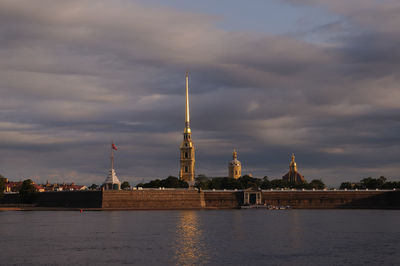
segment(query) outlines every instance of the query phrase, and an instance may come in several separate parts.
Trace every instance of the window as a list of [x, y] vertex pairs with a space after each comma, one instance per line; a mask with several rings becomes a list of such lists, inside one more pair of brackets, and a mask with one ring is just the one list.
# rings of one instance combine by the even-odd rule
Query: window
[[185, 169], [185, 173], [188, 173], [189, 171], [188, 166], [185, 166], [185, 167], [184, 171]]
[[184, 158], [188, 158], [188, 152], [185, 152], [184, 154]]

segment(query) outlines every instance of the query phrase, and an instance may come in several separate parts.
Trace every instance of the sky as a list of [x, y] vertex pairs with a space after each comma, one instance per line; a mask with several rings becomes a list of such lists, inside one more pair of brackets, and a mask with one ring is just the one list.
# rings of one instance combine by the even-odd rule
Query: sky
[[2, 0], [0, 6], [0, 173], [11, 180], [31, 178], [36, 182], [73, 182], [81, 184], [102, 184], [110, 168], [110, 144], [113, 140], [118, 147], [115, 160], [117, 174], [121, 180], [132, 184], [179, 174], [179, 146], [183, 138], [185, 95], [185, 72], [190, 71], [189, 82], [192, 136], [196, 149], [196, 173], [211, 176], [226, 176], [233, 149], [238, 148], [238, 158], [242, 163], [242, 173], [258, 177], [281, 178], [288, 170], [291, 152], [295, 153], [299, 171], [307, 180], [322, 179], [328, 186], [336, 186], [345, 181], [357, 181], [367, 176], [378, 177], [383, 175], [392, 180], [400, 180], [400, 18], [400, 2], [396, 0], [286, 0], [218, 1], [156, 0], [138, 1], [128, 0], [102, 1]]

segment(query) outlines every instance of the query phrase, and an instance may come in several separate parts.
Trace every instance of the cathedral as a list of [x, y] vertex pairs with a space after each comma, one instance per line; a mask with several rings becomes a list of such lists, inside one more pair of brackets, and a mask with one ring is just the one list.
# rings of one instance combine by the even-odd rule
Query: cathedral
[[182, 180], [187, 182], [190, 186], [194, 186], [195, 172], [195, 148], [192, 140], [190, 124], [189, 100], [188, 83], [188, 73], [186, 73], [186, 91], [185, 114], [185, 126], [183, 136], [183, 140], [180, 146], [180, 165], [179, 178]]
[[237, 179], [241, 177], [241, 163], [237, 158], [237, 153], [236, 149], [234, 149], [233, 154], [233, 160], [229, 162], [229, 167], [228, 165], [229, 171], [229, 177], [232, 178]]
[[297, 169], [297, 165], [295, 161], [295, 156], [292, 152], [291, 161], [289, 167], [289, 172], [281, 178], [284, 180], [288, 182], [295, 183], [304, 183], [305, 181], [304, 177], [299, 173]]
[[[190, 126], [190, 119], [189, 96], [189, 81], [188, 72], [186, 72], [186, 87], [185, 110], [185, 125], [183, 135], [183, 139], [180, 146], [180, 162], [179, 179], [188, 183], [190, 187], [193, 187], [195, 180], [195, 147], [192, 140], [192, 134]], [[301, 183], [305, 182], [304, 177], [298, 172], [294, 154], [292, 154], [288, 173], [281, 178], [287, 182], [296, 183]], [[234, 148], [233, 155], [233, 159], [229, 162], [228, 167], [229, 178], [239, 179], [242, 175], [241, 170], [241, 162], [237, 158], [237, 152]], [[114, 183], [115, 188], [119, 190], [118, 185], [119, 181], [116, 177], [113, 165], [109, 176], [107, 180], [111, 183]], [[114, 180], [113, 182], [109, 181]]]

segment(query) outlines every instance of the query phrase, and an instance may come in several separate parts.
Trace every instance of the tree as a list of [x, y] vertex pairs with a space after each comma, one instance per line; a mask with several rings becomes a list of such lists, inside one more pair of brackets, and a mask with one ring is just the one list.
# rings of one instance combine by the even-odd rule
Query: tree
[[285, 188], [289, 187], [288, 181], [287, 183], [285, 180], [281, 179], [274, 179], [270, 181], [270, 187], [274, 189], [279, 188]]
[[400, 188], [400, 182], [396, 182], [396, 181], [392, 182], [388, 181], [387, 177], [381, 176], [379, 178], [375, 178], [369, 177], [361, 179], [361, 181], [357, 183], [348, 182], [344, 182], [340, 185], [340, 189], [387, 189]]
[[199, 175], [199, 176], [195, 178], [195, 184], [194, 186], [199, 189], [204, 189], [202, 190], [210, 189], [210, 180], [204, 175]]
[[89, 186], [89, 189], [92, 190], [96, 190], [100, 187], [99, 186], [95, 184], [91, 184], [93, 185]]
[[129, 189], [130, 187], [130, 186], [129, 182], [125, 181], [121, 184], [121, 189]]
[[382, 187], [386, 181], [386, 178], [383, 176], [379, 177], [381, 178], [374, 178], [370, 177], [362, 179], [361, 182], [362, 188], [375, 189], [379, 188], [378, 189], [382, 188]]
[[6, 178], [4, 178], [1, 174], [0, 177], [0, 197], [2, 197], [5, 189]]
[[341, 182], [340, 189], [352, 189], [352, 183], [350, 182], [343, 182], [342, 184]]
[[308, 185], [309, 189], [322, 189], [326, 188], [326, 186], [322, 181], [321, 179], [315, 179], [311, 181]]
[[36, 196], [36, 190], [31, 179], [26, 179], [28, 180], [24, 180], [19, 191], [20, 199], [21, 197], [22, 202], [27, 203], [31, 203], [35, 200]]
[[189, 186], [188, 183], [182, 180], [180, 180], [176, 177], [172, 176], [170, 176], [165, 179], [159, 180], [161, 179], [156, 179], [151, 181], [147, 183], [140, 183], [135, 187], [152, 188], [157, 188], [161, 187], [170, 188], [186, 188]]
[[389, 181], [387, 182], [386, 182], [382, 185], [382, 189], [400, 189], [400, 181], [396, 182], [396, 181], [391, 182]]
[[262, 182], [261, 179], [255, 178], [252, 177], [248, 175], [245, 175], [241, 177], [237, 180], [243, 185], [240, 187], [245, 189], [255, 187], [253, 188], [258, 188], [260, 187]]
[[271, 183], [268, 178], [269, 177], [265, 176], [264, 177], [261, 184], [260, 188], [263, 189], [268, 189], [272, 188]]

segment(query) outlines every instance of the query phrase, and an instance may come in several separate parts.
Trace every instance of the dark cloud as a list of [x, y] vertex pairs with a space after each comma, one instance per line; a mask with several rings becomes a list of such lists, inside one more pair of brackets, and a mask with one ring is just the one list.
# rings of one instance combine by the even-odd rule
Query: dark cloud
[[[399, 67], [400, 22], [397, 15], [399, 6], [395, 1], [388, 1], [377, 7], [373, 1], [362, 1], [364, 9], [359, 8], [360, 1], [285, 1], [293, 4], [321, 6], [343, 19], [319, 26], [301, 34], [268, 35], [244, 32], [227, 32], [216, 27], [214, 17], [161, 7], [147, 7], [135, 1], [70, 1], [66, 2], [38, 1], [34, 6], [28, 1], [1, 1], [0, 7], [0, 165], [2, 173], [11, 178], [32, 177], [41, 182], [46, 180], [85, 183], [101, 183], [107, 173], [109, 143], [113, 138], [120, 147], [117, 153], [118, 173], [122, 180], [135, 181], [178, 174], [178, 148], [182, 137], [184, 109], [184, 72], [189, 69], [193, 136], [197, 149], [197, 172], [213, 176], [225, 176], [232, 149], [237, 147], [246, 172], [259, 176], [281, 177], [286, 171], [291, 152], [296, 152], [300, 170], [309, 179], [322, 177], [329, 185], [336, 185], [346, 179], [355, 180], [368, 175], [383, 175], [399, 178], [400, 112]], [[317, 41], [306, 40], [308, 35], [317, 36]]]

